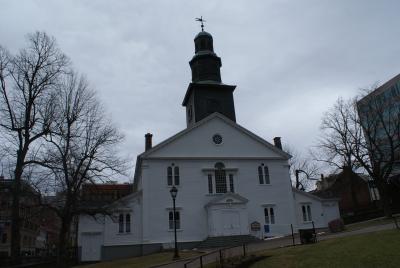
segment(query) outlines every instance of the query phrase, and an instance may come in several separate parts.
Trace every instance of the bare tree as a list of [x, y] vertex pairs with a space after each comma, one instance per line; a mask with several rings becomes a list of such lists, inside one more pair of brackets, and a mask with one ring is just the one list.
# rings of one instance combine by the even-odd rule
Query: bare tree
[[67, 257], [67, 240], [74, 218], [83, 213], [103, 211], [101, 207], [88, 211], [80, 205], [82, 185], [108, 179], [115, 174], [119, 174], [124, 171], [125, 163], [118, 155], [116, 149], [122, 137], [115, 128], [104, 115], [104, 110], [97, 100], [93, 90], [89, 89], [88, 84], [85, 79], [72, 72], [60, 85], [56, 105], [58, 113], [50, 132], [46, 137], [47, 145], [40, 161], [31, 163], [41, 165], [52, 171], [53, 180], [49, 186], [57, 193], [57, 203], [45, 204], [57, 213], [61, 220], [58, 253], [58, 265], [64, 264]]
[[[392, 187], [396, 188], [391, 182], [391, 178], [398, 170], [400, 159], [400, 107], [398, 99], [398, 92], [394, 86], [389, 90], [375, 86], [371, 89], [367, 90], [357, 98], [356, 104], [358, 113], [354, 116], [354, 120], [359, 127], [359, 131], [354, 133], [354, 140], [359, 141], [354, 156], [358, 162], [374, 180], [380, 194], [385, 216], [392, 216], [391, 204], [392, 200]], [[363, 138], [359, 138], [359, 132], [363, 134]]]
[[41, 137], [49, 133], [49, 128], [53, 118], [52, 100], [54, 99], [54, 90], [57, 86], [58, 80], [68, 65], [68, 59], [58, 48], [54, 39], [41, 32], [37, 32], [28, 36], [28, 47], [23, 49], [15, 56], [10, 55], [4, 48], [0, 47], [0, 121], [0, 126], [2, 134], [7, 141], [7, 153], [12, 157], [13, 174], [11, 244], [11, 255], [14, 262], [18, 262], [20, 250], [20, 227], [21, 221], [19, 212], [21, 185], [21, 181], [27, 162], [35, 158], [40, 146], [37, 145]]
[[361, 138], [360, 128], [354, 118], [356, 111], [354, 105], [354, 100], [344, 100], [340, 97], [331, 109], [325, 113], [322, 119], [321, 128], [322, 133], [317, 145], [319, 151], [314, 151], [313, 153], [317, 160], [326, 163], [331, 166], [332, 166], [337, 170], [341, 170], [347, 167], [351, 170], [357, 169], [359, 165], [354, 156], [355, 152], [358, 148], [357, 141], [353, 140], [356, 138], [358, 140]]
[[[319, 168], [317, 164], [309, 157], [303, 156], [291, 146], [285, 146], [287, 147], [283, 150], [292, 156], [289, 161], [290, 169], [290, 173], [294, 187], [300, 190], [307, 191], [311, 190], [314, 186], [314, 181], [309, 178], [317, 178], [319, 175]], [[298, 181], [296, 178], [296, 170], [301, 170], [307, 173], [309, 177], [305, 176], [298, 176]]]
[[[393, 174], [393, 169], [399, 161], [400, 142], [400, 114], [399, 107], [394, 98], [386, 98], [380, 94], [380, 92], [375, 85], [372, 89], [354, 99], [348, 100], [339, 99], [335, 105], [329, 112], [324, 115], [322, 126], [323, 134], [318, 146], [321, 150], [319, 160], [329, 163], [342, 170], [346, 176], [356, 176], [354, 170], [361, 168], [367, 172], [374, 181], [380, 194], [384, 212], [386, 216], [391, 216], [391, 193], [390, 178]], [[357, 206], [357, 197], [351, 184], [353, 201]]]
[[363, 139], [361, 129], [356, 119], [357, 113], [355, 108], [353, 99], [346, 100], [339, 98], [331, 109], [324, 114], [321, 125], [321, 129], [322, 133], [317, 146], [318, 151], [313, 151], [314, 157], [319, 161], [326, 163], [334, 168], [336, 172], [342, 174], [350, 184], [349, 185], [353, 204], [357, 211], [359, 204], [356, 191], [356, 182], [358, 177], [355, 171], [360, 167], [360, 163], [356, 159], [355, 155], [358, 150], [359, 146]]

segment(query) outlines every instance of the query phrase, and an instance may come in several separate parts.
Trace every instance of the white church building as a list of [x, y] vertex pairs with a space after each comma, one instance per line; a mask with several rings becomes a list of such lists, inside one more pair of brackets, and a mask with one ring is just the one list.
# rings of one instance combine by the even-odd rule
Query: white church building
[[250, 235], [261, 238], [291, 234], [291, 226], [295, 231], [305, 228], [312, 228], [312, 222], [318, 228], [327, 227], [329, 221], [340, 218], [337, 199], [322, 199], [314, 195], [292, 188], [288, 161], [291, 156], [282, 150], [280, 138], [274, 138], [274, 144], [270, 143], [236, 123], [233, 95], [235, 86], [223, 84], [220, 75], [221, 59], [214, 53], [212, 36], [203, 30], [195, 38], [195, 54], [190, 62], [192, 73], [192, 81], [188, 87], [183, 103], [186, 108], [187, 128], [152, 148], [152, 134], [146, 134], [146, 150], [137, 157], [134, 181], [134, 192], [109, 205], [112, 215], [99, 215], [95, 217], [83, 215], [79, 217], [78, 240], [81, 261], [98, 261], [142, 255], [173, 247], [174, 239], [174, 216], [170, 190], [174, 185], [178, 190], [176, 201], [177, 240], [180, 248], [193, 248], [209, 237], [221, 236]]

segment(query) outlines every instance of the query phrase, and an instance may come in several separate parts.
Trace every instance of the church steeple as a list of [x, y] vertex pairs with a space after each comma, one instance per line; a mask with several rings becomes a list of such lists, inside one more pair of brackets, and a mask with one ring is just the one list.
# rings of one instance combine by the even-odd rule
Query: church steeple
[[186, 106], [187, 124], [188, 127], [192, 125], [213, 113], [217, 112], [222, 114], [233, 121], [236, 121], [233, 96], [233, 92], [236, 86], [223, 84], [221, 78], [220, 69], [222, 65], [221, 60], [214, 51], [213, 38], [210, 34], [204, 31], [202, 26], [202, 31], [198, 33], [194, 39], [195, 47], [195, 54], [189, 63], [192, 71], [192, 81], [189, 85], [185, 96], [182, 105]]
[[213, 39], [210, 33], [203, 31], [196, 35], [194, 40], [195, 46], [195, 54], [192, 59], [189, 63], [192, 71], [192, 82], [207, 81], [221, 82], [220, 68], [222, 64], [221, 63], [221, 59], [214, 53], [213, 44]]

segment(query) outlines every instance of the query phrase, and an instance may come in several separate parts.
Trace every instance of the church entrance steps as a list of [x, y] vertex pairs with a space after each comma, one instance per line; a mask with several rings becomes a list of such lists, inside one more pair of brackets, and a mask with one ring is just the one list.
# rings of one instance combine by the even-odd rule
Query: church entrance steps
[[225, 236], [209, 237], [203, 241], [199, 243], [200, 244], [196, 247], [200, 249], [226, 247], [235, 246], [250, 243], [261, 242], [262, 240], [251, 235], [234, 235], [232, 236]]

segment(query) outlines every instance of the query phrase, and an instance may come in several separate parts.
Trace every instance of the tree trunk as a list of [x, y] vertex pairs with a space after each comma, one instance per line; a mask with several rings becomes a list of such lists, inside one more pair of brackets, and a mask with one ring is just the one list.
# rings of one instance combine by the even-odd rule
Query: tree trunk
[[385, 217], [390, 218], [392, 217], [391, 198], [391, 195], [390, 190], [391, 192], [390, 186], [386, 183], [384, 183], [382, 188], [384, 193], [385, 194], [381, 195], [382, 205]]
[[61, 218], [61, 227], [59, 235], [59, 240], [57, 258], [57, 267], [68, 267], [69, 260], [68, 253], [68, 241], [71, 222], [72, 221], [70, 215], [67, 215]]
[[[379, 201], [380, 207], [383, 210], [385, 217], [392, 217], [391, 201], [390, 192], [390, 186], [386, 183], [385, 183], [383, 179], [375, 179], [375, 183], [377, 187], [379, 193], [380, 199]], [[375, 178], [379, 178], [377, 175]]]
[[13, 264], [17, 264], [21, 262], [20, 258], [21, 248], [21, 231], [20, 206], [21, 184], [21, 179], [23, 171], [23, 167], [20, 152], [19, 150], [18, 153], [17, 164], [14, 173], [14, 178], [12, 188], [12, 202], [11, 223], [12, 221], [11, 228], [11, 260]]
[[344, 173], [345, 181], [350, 183], [350, 190], [353, 206], [353, 211], [356, 215], [358, 213], [359, 209], [359, 203], [357, 198], [356, 185], [357, 176], [351, 169], [351, 167], [344, 167], [343, 171]]

